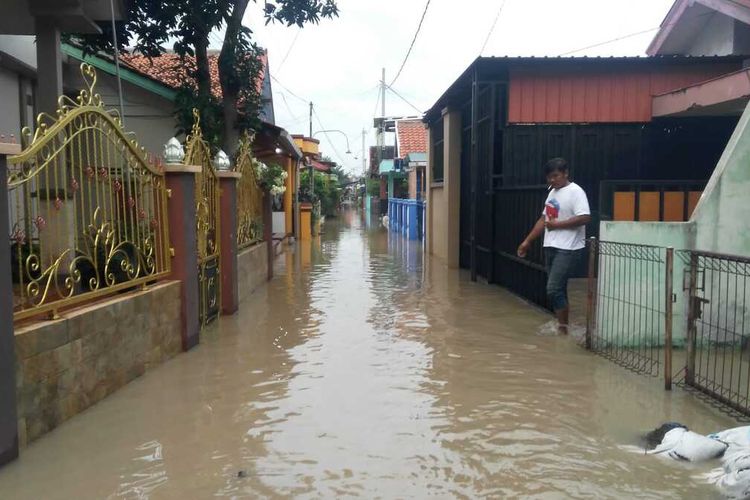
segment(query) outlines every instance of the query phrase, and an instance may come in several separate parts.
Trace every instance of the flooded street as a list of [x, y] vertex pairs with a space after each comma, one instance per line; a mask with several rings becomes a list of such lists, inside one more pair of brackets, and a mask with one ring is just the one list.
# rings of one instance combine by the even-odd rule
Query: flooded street
[[149, 498], [399, 497], [654, 498], [707, 498], [715, 492], [700, 476], [711, 468], [690, 466], [629, 451], [639, 434], [671, 419], [704, 433], [737, 425], [679, 389], [667, 394], [658, 381], [635, 375], [577, 346], [573, 340], [536, 334], [551, 318], [496, 286], [470, 282], [466, 273], [446, 269], [438, 262], [423, 263], [421, 247], [379, 230], [364, 230], [356, 216], [348, 213], [336, 224], [328, 224], [321, 241], [279, 256], [274, 281], [247, 299], [236, 317], [223, 318], [203, 335], [200, 346], [154, 370], [31, 445], [16, 462], [0, 470], [0, 499]]

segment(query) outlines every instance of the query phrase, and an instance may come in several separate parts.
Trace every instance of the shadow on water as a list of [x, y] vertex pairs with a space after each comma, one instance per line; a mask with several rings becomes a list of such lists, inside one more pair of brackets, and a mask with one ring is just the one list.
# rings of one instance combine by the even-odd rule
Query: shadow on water
[[201, 345], [151, 372], [32, 445], [17, 462], [0, 471], [0, 498], [85, 498], [328, 497], [347, 495], [398, 497], [441, 496], [643, 498], [709, 497], [712, 488], [693, 476], [706, 471], [625, 451], [621, 445], [635, 444], [639, 433], [667, 420], [679, 420], [703, 433], [727, 427], [734, 423], [681, 392], [665, 393], [657, 382], [630, 373], [577, 347], [570, 339], [535, 335], [549, 317], [498, 287], [471, 282], [466, 274], [424, 257], [421, 246], [374, 226], [365, 228], [358, 215], [350, 211], [327, 223], [320, 238], [291, 247], [277, 259], [275, 280], [242, 303], [240, 314], [223, 318], [203, 336]]

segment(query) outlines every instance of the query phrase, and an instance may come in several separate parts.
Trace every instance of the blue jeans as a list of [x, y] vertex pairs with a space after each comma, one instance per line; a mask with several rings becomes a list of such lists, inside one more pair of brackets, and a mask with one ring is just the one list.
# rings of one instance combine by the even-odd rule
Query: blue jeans
[[547, 287], [546, 291], [554, 311], [559, 311], [568, 307], [568, 302], [567, 289], [568, 281], [575, 271], [584, 253], [584, 249], [576, 250], [566, 250], [550, 247], [544, 247], [546, 268], [548, 275]]

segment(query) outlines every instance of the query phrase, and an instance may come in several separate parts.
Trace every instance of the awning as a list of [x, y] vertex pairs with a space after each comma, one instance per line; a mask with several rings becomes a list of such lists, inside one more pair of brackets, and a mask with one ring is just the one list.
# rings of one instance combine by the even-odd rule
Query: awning
[[379, 167], [379, 172], [381, 175], [384, 174], [391, 172], [395, 170], [394, 162], [395, 161], [391, 159], [387, 159], [385, 160], [381, 160]]
[[427, 153], [410, 153], [405, 159], [405, 160], [409, 167], [426, 166], [427, 162]]
[[683, 116], [737, 116], [741, 115], [750, 99], [750, 69], [745, 69], [731, 73], [700, 83], [653, 97], [652, 102], [652, 117]]
[[[280, 154], [290, 156], [296, 160], [302, 159], [302, 153], [296, 145], [290, 134], [284, 129], [275, 125], [263, 121], [260, 128], [256, 133], [253, 146], [256, 157]], [[277, 148], [281, 150], [281, 154], [276, 152]]]

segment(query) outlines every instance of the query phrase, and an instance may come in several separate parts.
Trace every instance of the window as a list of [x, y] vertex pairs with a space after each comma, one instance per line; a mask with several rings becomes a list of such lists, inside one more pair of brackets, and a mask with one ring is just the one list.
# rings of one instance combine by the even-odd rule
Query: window
[[431, 164], [432, 172], [431, 182], [436, 183], [443, 182], [444, 178], [444, 150], [443, 146], [444, 140], [444, 132], [443, 119], [441, 118], [430, 128], [432, 153], [431, 156]]

